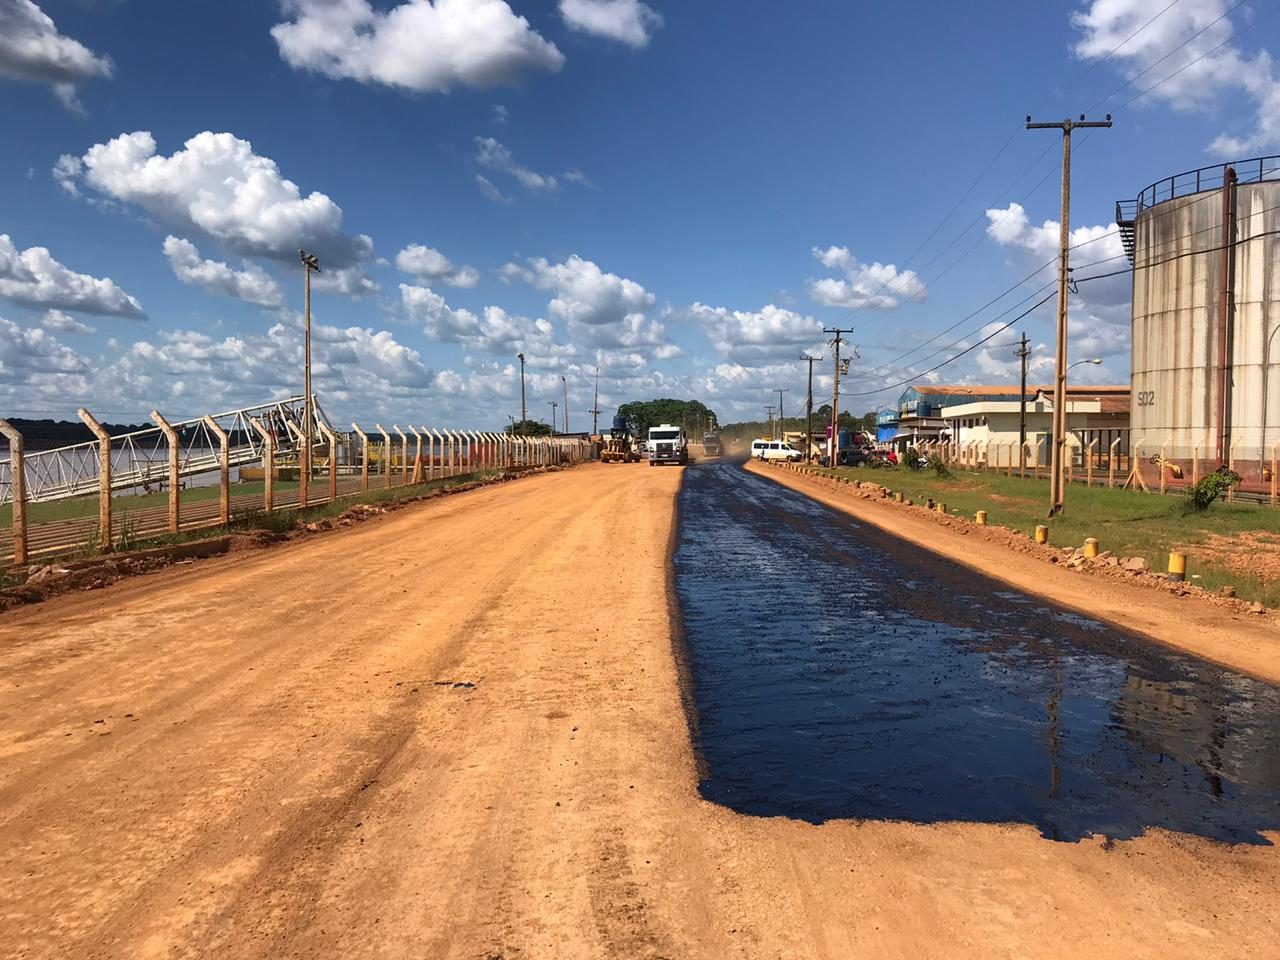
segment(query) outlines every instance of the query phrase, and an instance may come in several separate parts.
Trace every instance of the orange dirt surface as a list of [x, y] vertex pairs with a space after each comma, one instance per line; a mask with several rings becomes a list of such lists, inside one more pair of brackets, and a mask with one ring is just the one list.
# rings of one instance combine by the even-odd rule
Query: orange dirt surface
[[340, 532], [146, 575], [0, 616], [0, 957], [11, 958], [681, 958], [1148, 958], [1276, 956], [1277, 847], [1233, 847], [1158, 831], [1122, 844], [1046, 842], [1031, 826], [794, 821], [745, 817], [700, 799], [670, 606], [669, 557], [681, 471], [595, 465], [423, 503]]

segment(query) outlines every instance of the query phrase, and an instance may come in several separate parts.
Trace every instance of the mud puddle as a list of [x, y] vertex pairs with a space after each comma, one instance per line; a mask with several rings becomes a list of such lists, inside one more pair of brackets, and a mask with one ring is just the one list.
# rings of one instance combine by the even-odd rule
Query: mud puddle
[[706, 776], [700, 787], [703, 797], [749, 815], [784, 816], [817, 822], [835, 818], [1029, 823], [1051, 839], [1073, 840], [1094, 834], [1123, 840], [1156, 826], [1231, 842], [1266, 843], [1258, 831], [1280, 829], [1280, 689], [1175, 651], [1010, 589], [723, 461], [689, 469], [681, 495], [676, 577]]

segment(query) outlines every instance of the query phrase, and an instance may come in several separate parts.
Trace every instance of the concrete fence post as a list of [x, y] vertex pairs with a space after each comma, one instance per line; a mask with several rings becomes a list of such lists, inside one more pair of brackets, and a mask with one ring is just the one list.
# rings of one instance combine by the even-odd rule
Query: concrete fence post
[[408, 452], [407, 437], [405, 433], [395, 424], [392, 429], [400, 436], [401, 440], [402, 474], [402, 484], [407, 484], [409, 480], [409, 466], [407, 452]]
[[382, 472], [384, 476], [384, 487], [388, 489], [392, 486], [391, 463], [391, 441], [390, 436], [380, 423], [375, 423], [375, 429], [381, 436], [383, 441], [382, 452]]
[[412, 482], [419, 485], [422, 481], [422, 440], [421, 435], [417, 429], [410, 423], [409, 430], [415, 438], [415, 455]]
[[455, 477], [458, 475], [460, 466], [459, 449], [460, 445], [458, 432], [453, 430], [445, 431], [450, 438], [449, 451], [449, 468], [451, 477]]
[[177, 432], [158, 411], [153, 410], [150, 414], [151, 419], [165, 436], [168, 450], [168, 477], [169, 485], [168, 508], [168, 531], [176, 535], [180, 527], [180, 442]]
[[1167, 491], [1167, 471], [1165, 464], [1167, 447], [1167, 443], [1162, 443], [1160, 447], [1159, 458], [1160, 463], [1159, 470], [1159, 492], [1164, 495]]
[[328, 499], [330, 503], [336, 502], [337, 496], [337, 439], [336, 435], [329, 425], [321, 420], [317, 420], [317, 425], [321, 433], [326, 438], [328, 449], [328, 488]]
[[268, 513], [273, 512], [274, 500], [273, 496], [275, 465], [274, 458], [276, 441], [271, 432], [266, 429], [258, 418], [250, 418], [250, 422], [262, 439], [263, 445], [264, 487], [264, 510]]
[[1277, 502], [1278, 482], [1280, 482], [1277, 475], [1278, 445], [1273, 444], [1271, 451], [1270, 501], [1271, 506], [1275, 507]]
[[229, 434], [210, 416], [204, 416], [203, 421], [208, 430], [216, 437], [219, 443], [220, 475], [219, 479], [220, 491], [220, 522], [223, 527], [230, 524], [230, 493]]
[[1091, 488], [1093, 481], [1094, 462], [1099, 441], [1096, 437], [1091, 440], [1086, 448], [1086, 456], [1087, 460], [1086, 467], [1086, 480], [1087, 486]]
[[10, 463], [10, 485], [12, 509], [12, 529], [14, 544], [13, 565], [21, 565], [26, 563], [28, 550], [27, 535], [25, 470], [24, 463], [24, 446], [22, 434], [6, 420], [0, 418], [0, 433], [9, 441]]
[[112, 505], [111, 501], [112, 481], [111, 438], [103, 426], [84, 408], [79, 408], [78, 415], [94, 434], [99, 444], [99, 544], [102, 549], [109, 550], [112, 544]]
[[1192, 485], [1198, 482], [1199, 476], [1199, 447], [1194, 445], [1193, 450], [1192, 466], [1191, 481]]
[[429, 459], [433, 469], [429, 470], [429, 478], [434, 475], [436, 456], [437, 458], [436, 450], [439, 450], [440, 467], [439, 476], [443, 478], [443, 465], [444, 443], [442, 434], [438, 431], [433, 429], [430, 433], [434, 436], [432, 455]]
[[352, 430], [360, 437], [362, 445], [361, 462], [361, 490], [366, 492], [369, 488], [369, 439], [366, 433], [356, 424], [352, 422]]

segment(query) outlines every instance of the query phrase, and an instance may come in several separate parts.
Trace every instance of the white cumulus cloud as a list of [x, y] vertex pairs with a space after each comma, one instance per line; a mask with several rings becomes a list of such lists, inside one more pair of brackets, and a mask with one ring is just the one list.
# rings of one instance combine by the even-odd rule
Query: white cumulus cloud
[[[1136, 102], [1160, 101], [1180, 111], [1216, 110], [1233, 89], [1239, 91], [1256, 105], [1253, 129], [1238, 134], [1220, 134], [1209, 147], [1221, 156], [1237, 157], [1280, 145], [1280, 74], [1271, 55], [1264, 49], [1251, 56], [1230, 39], [1237, 33], [1231, 17], [1225, 16], [1234, 5], [1225, 0], [1183, 0], [1162, 10], [1143, 0], [1094, 0], [1072, 15], [1072, 23], [1081, 34], [1074, 48], [1079, 59], [1114, 63], [1133, 84], [1132, 93], [1150, 92]], [[1254, 16], [1247, 7], [1237, 17]]]
[[695, 303], [688, 310], [689, 318], [704, 330], [717, 354], [736, 366], [757, 367], [781, 361], [792, 361], [800, 354], [821, 344], [824, 336], [822, 323], [813, 317], [770, 304], [757, 311], [732, 310]]
[[197, 247], [188, 240], [169, 235], [164, 241], [163, 250], [175, 275], [183, 282], [196, 285], [211, 293], [233, 297], [263, 307], [271, 308], [283, 306], [284, 296], [278, 283], [258, 266], [248, 265], [242, 270], [236, 270], [226, 263], [202, 258]]
[[559, 188], [555, 176], [540, 174], [518, 163], [508, 148], [492, 137], [475, 137], [477, 147], [476, 160], [481, 166], [511, 175], [529, 191], [553, 191]]
[[0, 234], [0, 296], [24, 306], [86, 313], [96, 315], [145, 319], [146, 314], [138, 300], [124, 291], [109, 278], [98, 278], [72, 271], [55, 259], [47, 248], [34, 246], [20, 251], [8, 235]]
[[39, 324], [46, 330], [56, 332], [86, 334], [94, 332], [94, 328], [82, 322], [61, 310], [55, 309], [49, 309], [43, 315]]
[[114, 66], [109, 57], [97, 54], [79, 42], [60, 33], [52, 19], [32, 0], [4, 0], [0, 5], [0, 74], [17, 79], [48, 83], [66, 106], [71, 109], [80, 110], [75, 91], [75, 83], [95, 77], [111, 77]]
[[813, 248], [813, 256], [829, 269], [840, 271], [844, 277], [811, 279], [807, 284], [811, 299], [820, 305], [850, 308], [893, 309], [905, 301], [923, 300], [927, 292], [925, 285], [914, 271], [908, 270], [899, 271], [895, 265], [876, 262], [869, 264], [860, 261], [845, 246], [832, 246], [825, 249]]
[[485, 88], [514, 81], [527, 70], [558, 72], [565, 59], [555, 45], [542, 37], [503, 0], [408, 0], [385, 10], [376, 10], [368, 0], [284, 0], [283, 7], [288, 20], [271, 28], [282, 58], [293, 68], [314, 71], [336, 79], [350, 79], [420, 92], [446, 92], [455, 86]]
[[559, 0], [559, 11], [564, 21], [571, 29], [616, 41], [638, 49], [647, 46], [654, 31], [663, 25], [663, 17], [640, 0]]
[[395, 260], [397, 268], [404, 272], [414, 276], [424, 284], [441, 283], [448, 286], [467, 288], [474, 288], [479, 283], [479, 273], [475, 268], [468, 266], [456, 266], [446, 256], [436, 249], [419, 244], [410, 244], [398, 253]]
[[137, 131], [91, 147], [82, 157], [64, 156], [55, 168], [55, 175], [64, 186], [90, 188], [118, 202], [137, 205], [151, 215], [186, 232], [201, 232], [241, 256], [259, 256], [294, 263], [300, 247], [318, 255], [323, 268], [341, 269], [360, 266], [373, 258], [373, 242], [367, 235], [351, 235], [343, 231], [343, 211], [330, 197], [315, 190], [304, 197], [296, 183], [284, 177], [275, 161], [255, 153], [251, 143], [228, 133], [201, 132], [187, 141], [181, 149], [168, 156], [158, 153], [156, 141], [148, 131]]

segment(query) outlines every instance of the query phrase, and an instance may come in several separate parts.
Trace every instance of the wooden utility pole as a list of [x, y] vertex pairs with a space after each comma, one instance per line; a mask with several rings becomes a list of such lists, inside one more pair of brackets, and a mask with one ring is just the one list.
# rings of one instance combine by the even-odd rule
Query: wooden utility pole
[[780, 439], [785, 441], [785, 419], [783, 411], [783, 393], [789, 392], [789, 388], [775, 388], [775, 392], [779, 393], [779, 405], [778, 409], [779, 419], [779, 431]]
[[1026, 119], [1026, 129], [1058, 129], [1062, 131], [1063, 148], [1058, 305], [1055, 369], [1055, 385], [1053, 419], [1053, 436], [1050, 479], [1051, 483], [1049, 517], [1055, 516], [1063, 511], [1065, 487], [1062, 467], [1065, 454], [1067, 340], [1068, 332], [1070, 175], [1071, 137], [1074, 128], [1108, 128], [1112, 126], [1111, 115], [1107, 113], [1105, 121], [1087, 121], [1082, 113], [1077, 121], [1067, 119], [1059, 122], [1033, 123], [1029, 114]]
[[1030, 353], [1029, 341], [1024, 331], [1021, 337], [1019, 348], [1015, 355], [1020, 358], [1021, 366], [1020, 422], [1020, 440], [1019, 444], [1020, 458], [1024, 455], [1026, 439], [1026, 400], [1028, 365], [1028, 360]]
[[823, 357], [814, 357], [806, 355], [801, 355], [800, 360], [808, 362], [808, 379], [806, 423], [806, 462], [812, 462], [812, 424], [813, 402], [813, 362], [821, 361]]
[[842, 362], [840, 354], [841, 345], [848, 342], [842, 339], [842, 334], [852, 332], [852, 328], [845, 329], [839, 328], [824, 328], [824, 333], [834, 334], [833, 338], [827, 342], [834, 348], [833, 401], [831, 419], [831, 430], [828, 448], [829, 466], [833, 467], [837, 466], [838, 452], [839, 381], [842, 370]]

